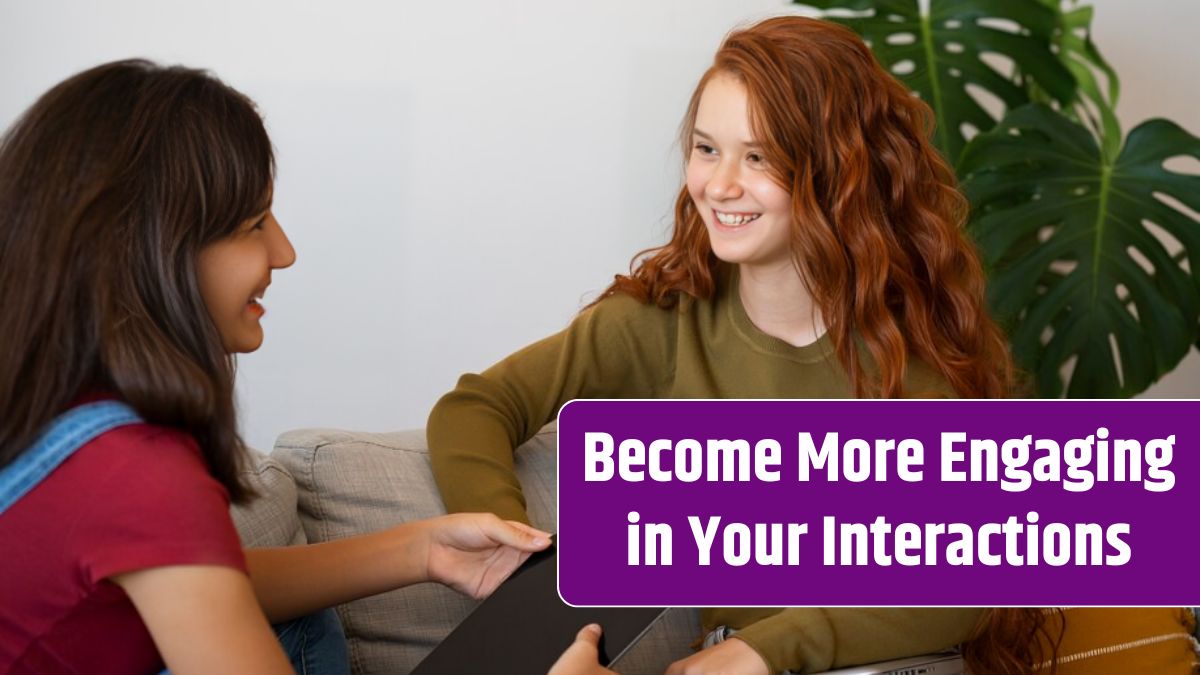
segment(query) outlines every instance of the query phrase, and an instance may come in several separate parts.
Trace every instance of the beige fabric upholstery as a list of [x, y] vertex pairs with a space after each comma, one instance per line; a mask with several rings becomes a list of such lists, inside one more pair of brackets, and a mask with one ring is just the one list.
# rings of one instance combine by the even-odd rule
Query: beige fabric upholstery
[[252, 461], [243, 473], [260, 496], [248, 504], [232, 507], [231, 513], [245, 548], [253, 548], [296, 545], [307, 543], [297, 510], [297, 493], [296, 486], [289, 472], [276, 459], [251, 450]]
[[[423, 430], [379, 434], [312, 429], [289, 432], [280, 437], [271, 456], [258, 455], [249, 477], [262, 496], [247, 506], [233, 508], [233, 515], [246, 547], [315, 543], [377, 531], [398, 523], [441, 515], [445, 512], [431, 472]], [[347, 635], [352, 669], [357, 675], [407, 673], [474, 608], [475, 602], [437, 584], [424, 584], [349, 603], [337, 608]], [[550, 532], [556, 531], [556, 433], [552, 424], [517, 450], [516, 466], [526, 497], [533, 524]], [[690, 653], [688, 646], [699, 633], [698, 614], [695, 610], [672, 610], [617, 664], [622, 675], [659, 674], [672, 661]]]
[[[277, 441], [274, 455], [294, 476], [299, 493], [299, 515], [310, 542], [320, 542], [379, 530], [398, 523], [440, 515], [445, 512], [432, 477], [423, 431], [376, 434], [323, 430], [301, 430], [285, 434]], [[474, 601], [436, 584], [422, 584], [351, 603], [338, 608], [349, 643], [351, 665], [356, 673], [408, 673], [474, 606]], [[526, 490], [531, 518], [536, 526], [554, 532], [556, 520], [555, 503], [556, 438], [553, 429], [546, 429], [518, 451], [516, 468]]]

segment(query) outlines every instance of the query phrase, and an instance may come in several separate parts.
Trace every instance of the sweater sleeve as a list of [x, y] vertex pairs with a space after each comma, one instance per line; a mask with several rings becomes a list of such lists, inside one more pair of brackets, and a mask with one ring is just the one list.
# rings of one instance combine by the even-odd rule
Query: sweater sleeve
[[522, 349], [482, 373], [462, 375], [455, 389], [441, 398], [430, 414], [427, 429], [433, 473], [448, 511], [490, 511], [504, 518], [527, 522], [526, 505], [514, 471], [513, 450], [555, 417], [560, 407], [571, 399], [651, 397], [661, 396], [673, 371], [673, 340], [675, 311], [664, 310], [624, 295], [614, 295], [582, 312], [565, 330]]
[[[983, 610], [978, 608], [824, 608], [788, 608], [741, 628], [735, 636], [748, 644], [764, 658], [773, 674], [788, 670], [807, 673], [940, 651], [960, 643], [968, 637]], [[737, 609], [711, 610], [711, 621], [737, 628], [737, 613], [746, 611]]]

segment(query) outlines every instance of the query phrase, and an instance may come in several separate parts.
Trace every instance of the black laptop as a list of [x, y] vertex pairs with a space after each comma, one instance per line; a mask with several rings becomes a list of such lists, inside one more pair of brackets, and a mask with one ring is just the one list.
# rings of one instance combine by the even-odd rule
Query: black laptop
[[664, 612], [664, 608], [576, 608], [563, 603], [557, 592], [557, 549], [552, 545], [549, 549], [535, 554], [479, 606], [416, 667], [412, 675], [460, 675], [466, 673], [494, 673], [502, 675], [540, 675], [545, 673], [573, 641], [577, 632], [588, 623], [599, 623], [604, 630], [600, 645], [600, 664], [608, 666], [634, 644]]

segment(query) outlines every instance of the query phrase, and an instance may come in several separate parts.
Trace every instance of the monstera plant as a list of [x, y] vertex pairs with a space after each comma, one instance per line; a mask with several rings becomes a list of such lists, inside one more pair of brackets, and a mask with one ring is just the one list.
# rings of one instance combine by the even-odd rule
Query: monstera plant
[[795, 3], [818, 9], [826, 19], [846, 25], [864, 38], [882, 64], [931, 106], [936, 116], [934, 143], [955, 168], [972, 208], [969, 228], [979, 245], [989, 272], [989, 300], [994, 313], [1008, 331], [1017, 363], [1031, 376], [1041, 396], [1124, 397], [1138, 394], [1180, 363], [1200, 334], [1200, 176], [1168, 167], [1169, 160], [1187, 156], [1200, 160], [1200, 139], [1170, 121], [1152, 118], [1123, 136], [1114, 111], [1119, 94], [1118, 77], [1091, 40], [1092, 7], [1051, 0], [806, 0]]

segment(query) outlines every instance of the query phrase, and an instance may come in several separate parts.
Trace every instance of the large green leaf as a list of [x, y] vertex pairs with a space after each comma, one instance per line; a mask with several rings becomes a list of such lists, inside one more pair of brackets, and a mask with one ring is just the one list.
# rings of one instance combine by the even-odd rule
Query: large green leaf
[[[1077, 86], [1077, 96], [1072, 106], [1064, 106], [1061, 111], [1072, 119], [1086, 123], [1095, 135], [1102, 140], [1102, 155], [1109, 161], [1114, 160], [1120, 148], [1121, 132], [1115, 111], [1119, 94], [1119, 80], [1115, 71], [1099, 52], [1091, 37], [1091, 26], [1094, 10], [1091, 6], [1078, 6], [1067, 10], [1064, 0], [1038, 0], [1056, 13], [1056, 27], [1052, 41], [1056, 54], [1075, 79]], [[1034, 101], [1050, 103], [1050, 98], [1039, 92], [1036, 83], [1029, 83], [1028, 88]], [[1100, 78], [1104, 80], [1103, 87]]]
[[1015, 357], [1035, 377], [1042, 396], [1062, 396], [1064, 366], [1075, 356], [1065, 393], [1072, 397], [1120, 397], [1136, 395], [1176, 365], [1196, 340], [1200, 324], [1200, 220], [1170, 202], [1174, 200], [1192, 211], [1200, 211], [1200, 177], [1166, 170], [1164, 161], [1185, 154], [1200, 159], [1200, 140], [1168, 120], [1149, 120], [1132, 131], [1114, 163], [1106, 164], [1094, 137], [1087, 129], [1038, 103], [1012, 111], [991, 131], [976, 138], [966, 147], [960, 166], [964, 190], [973, 205], [971, 227], [991, 272], [990, 299], [996, 315], [1009, 326]]
[[795, 3], [822, 10], [826, 19], [851, 27], [869, 43], [876, 57], [933, 108], [936, 115], [935, 143], [949, 161], [955, 164], [967, 140], [967, 126], [983, 132], [993, 127], [997, 119], [968, 92], [968, 84], [979, 86], [999, 99], [1008, 110], [1029, 102], [1027, 90], [1014, 80], [1013, 73], [999, 71], [980, 57], [987, 52], [1010, 58], [1023, 77], [1035, 80], [1039, 88], [1066, 106], [1075, 99], [1075, 80], [1050, 47], [1057, 20], [1055, 11], [1036, 0], [929, 0], [930, 10], [926, 16], [919, 11], [918, 0], [799, 0]]

